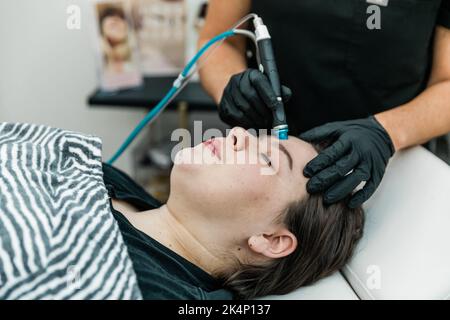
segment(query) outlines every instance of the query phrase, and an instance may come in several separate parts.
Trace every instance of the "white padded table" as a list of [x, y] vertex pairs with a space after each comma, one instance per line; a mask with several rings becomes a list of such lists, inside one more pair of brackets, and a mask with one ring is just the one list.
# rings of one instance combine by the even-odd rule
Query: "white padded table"
[[372, 197], [364, 206], [366, 213], [366, 222], [363, 236], [352, 259], [341, 271], [311, 286], [299, 289], [289, 295], [265, 297], [271, 299], [429, 299], [450, 299], [450, 167], [422, 147], [415, 147], [408, 150], [399, 152], [391, 159], [382, 182], [380, 186]]

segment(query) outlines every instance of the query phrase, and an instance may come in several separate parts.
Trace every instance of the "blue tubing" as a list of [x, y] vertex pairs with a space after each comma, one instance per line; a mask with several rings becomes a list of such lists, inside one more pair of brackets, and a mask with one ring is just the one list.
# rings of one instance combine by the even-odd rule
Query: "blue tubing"
[[150, 111], [140, 122], [134, 129], [115, 153], [112, 158], [107, 161], [108, 164], [111, 165], [117, 160], [128, 147], [141, 131], [147, 124], [148, 122], [152, 120], [162, 107], [164, 107], [176, 92], [177, 88], [173, 86], [163, 99], [159, 102], [157, 106]]
[[229, 37], [235, 35], [235, 32], [232, 30], [230, 30], [225, 32], [214, 37], [205, 44], [190, 61], [186, 66], [182, 73], [180, 74], [184, 77], [186, 77], [189, 73], [192, 68], [201, 57], [212, 45]]
[[[107, 164], [112, 165], [123, 153], [129, 146], [147, 124], [154, 119], [154, 118], [171, 100], [179, 92], [179, 83], [178, 86], [174, 85], [160, 102], [146, 115], [129, 135], [113, 156], [107, 161]], [[234, 30], [230, 30], [216, 36], [207, 42], [189, 62], [184, 69], [181, 74], [183, 80], [187, 77], [192, 68], [206, 51], [214, 44], [227, 38], [235, 35]]]

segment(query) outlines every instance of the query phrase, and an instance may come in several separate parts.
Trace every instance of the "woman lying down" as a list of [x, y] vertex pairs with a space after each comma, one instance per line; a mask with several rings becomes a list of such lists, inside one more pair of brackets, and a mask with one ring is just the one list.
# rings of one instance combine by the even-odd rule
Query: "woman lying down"
[[[303, 167], [318, 153], [313, 146], [294, 137], [279, 143], [278, 150], [269, 150], [268, 154], [255, 154], [261, 160], [250, 164], [251, 152], [259, 153], [259, 145], [274, 137], [256, 137], [240, 128], [235, 128], [224, 138], [218, 138], [179, 152], [171, 176], [171, 191], [167, 203], [162, 205], [122, 172], [108, 165], [103, 166], [105, 184], [109, 192], [113, 213], [117, 221], [132, 260], [142, 294], [145, 299], [227, 299], [236, 298], [247, 299], [270, 295], [286, 294], [302, 286], [306, 286], [340, 269], [351, 256], [357, 242], [361, 237], [364, 218], [362, 208], [350, 209], [343, 202], [328, 206], [323, 206], [321, 195], [308, 195], [306, 191], [306, 179], [302, 173]], [[181, 160], [197, 154], [210, 161], [204, 164], [190, 164]], [[274, 170], [274, 174], [263, 174], [261, 169]], [[280, 156], [271, 158], [270, 153], [278, 151]]]

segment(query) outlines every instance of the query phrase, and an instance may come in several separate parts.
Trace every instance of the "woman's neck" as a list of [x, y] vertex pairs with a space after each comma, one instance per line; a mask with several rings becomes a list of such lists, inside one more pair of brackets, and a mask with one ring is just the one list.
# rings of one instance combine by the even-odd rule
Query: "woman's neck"
[[[189, 230], [182, 222], [178, 220], [176, 214], [170, 211], [168, 205], [164, 205], [159, 208], [144, 212], [130, 213], [126, 215], [129, 220], [135, 227], [148, 235], [160, 243], [212, 275], [221, 274], [226, 265], [219, 252], [223, 252], [224, 248], [212, 251], [212, 247], [220, 248], [221, 246], [214, 242], [218, 239], [198, 239], [193, 230]], [[208, 242], [208, 246], [203, 244]]]

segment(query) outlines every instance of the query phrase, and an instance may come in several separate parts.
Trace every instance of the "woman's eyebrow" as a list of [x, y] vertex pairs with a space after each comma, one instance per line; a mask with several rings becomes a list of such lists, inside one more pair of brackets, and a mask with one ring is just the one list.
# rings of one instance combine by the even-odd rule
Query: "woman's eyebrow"
[[290, 170], [292, 171], [293, 163], [292, 157], [291, 156], [289, 152], [285, 147], [283, 144], [279, 143], [278, 145], [280, 150], [287, 156], [289, 163]]

